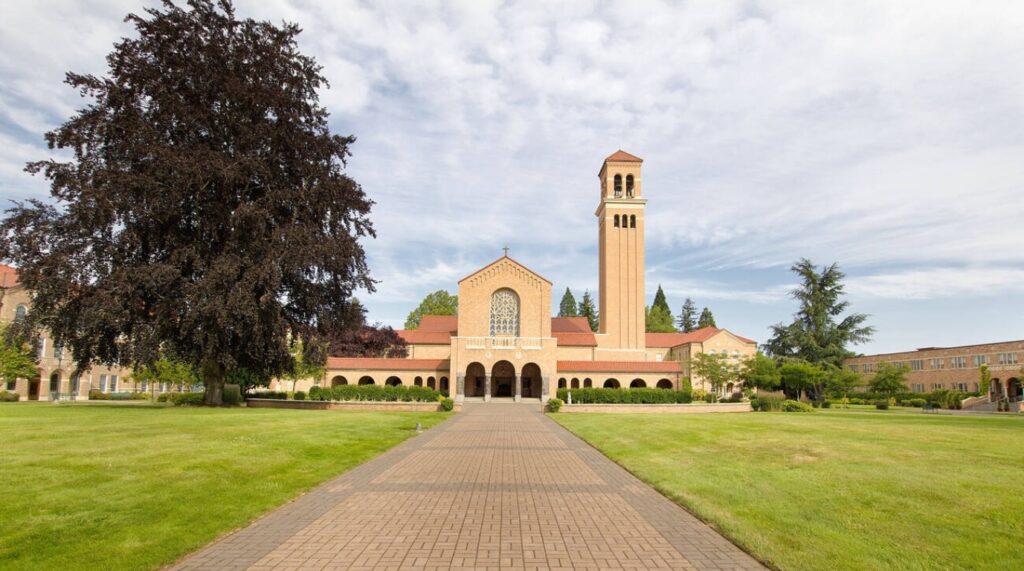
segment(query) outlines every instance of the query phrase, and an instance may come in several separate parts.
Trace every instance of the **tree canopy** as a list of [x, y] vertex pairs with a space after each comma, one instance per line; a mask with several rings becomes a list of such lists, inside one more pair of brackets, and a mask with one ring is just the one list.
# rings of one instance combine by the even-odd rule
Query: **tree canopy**
[[0, 390], [7, 388], [1, 384], [13, 382], [19, 378], [30, 379], [37, 377], [39, 373], [33, 352], [29, 343], [20, 335], [16, 333], [11, 325], [0, 324]]
[[575, 317], [579, 316], [579, 311], [578, 304], [570, 289], [567, 287], [565, 292], [561, 300], [558, 317]]
[[442, 315], [447, 316], [456, 315], [458, 311], [458, 296], [449, 294], [446, 290], [438, 290], [427, 295], [416, 308], [409, 313], [403, 328], [408, 330], [417, 329], [423, 316], [426, 315]]
[[730, 363], [726, 354], [713, 354], [702, 352], [696, 354], [691, 360], [691, 369], [693, 374], [701, 378], [710, 384], [714, 393], [717, 394], [725, 384], [738, 378], [738, 369]]
[[675, 332], [676, 330], [673, 324], [673, 319], [671, 313], [658, 304], [650, 307], [645, 307], [645, 318], [646, 332], [653, 332], [660, 333]]
[[317, 61], [298, 52], [299, 27], [237, 18], [230, 1], [189, 0], [184, 8], [170, 2], [127, 17], [138, 35], [118, 42], [107, 58], [107, 76], [67, 73], [66, 82], [90, 102], [46, 138], [51, 149], [70, 149], [72, 159], [31, 162], [26, 170], [46, 176], [55, 205], [36, 200], [15, 204], [0, 225], [0, 257], [18, 266], [24, 284], [35, 293], [33, 316], [73, 353], [80, 370], [95, 362], [153, 365], [165, 349], [202, 373], [208, 404], [220, 404], [224, 377], [236, 367], [278, 375], [294, 367], [287, 336], [325, 336], [351, 326], [354, 315], [348, 301], [356, 288], [374, 291], [360, 240], [375, 233], [368, 216], [372, 203], [344, 169], [355, 137], [333, 135], [316, 90], [328, 87]]
[[711, 311], [708, 307], [704, 307], [699, 317], [697, 325], [698, 328], [717, 327], [714, 316]]
[[842, 281], [845, 276], [835, 263], [822, 269], [820, 273], [810, 260], [802, 259], [790, 268], [801, 278], [801, 284], [790, 293], [800, 303], [793, 322], [787, 325], [780, 323], [772, 326], [772, 336], [764, 346], [767, 352], [777, 358], [792, 357], [819, 364], [828, 364], [841, 368], [843, 360], [854, 354], [847, 346], [868, 341], [875, 329], [864, 324], [868, 316], [856, 313], [840, 317], [849, 308], [849, 302], [842, 300], [844, 289]]
[[586, 317], [590, 326], [591, 331], [597, 331], [599, 326], [598, 315], [598, 311], [595, 306], [592, 298], [588, 290], [585, 290], [583, 297], [579, 304], [579, 308], [578, 312], [579, 316]]
[[667, 301], [666, 296], [661, 285], [659, 284], [651, 307], [660, 307], [666, 313], [671, 316], [671, 310], [669, 306]]
[[891, 397], [897, 394], [908, 391], [905, 380], [908, 369], [904, 367], [897, 367], [887, 363], [881, 363], [878, 368], [876, 374], [868, 381], [868, 387], [870, 391]]
[[697, 320], [696, 306], [693, 300], [690, 297], [686, 297], [676, 324], [681, 332], [693, 332], [696, 328], [696, 318]]
[[786, 392], [799, 399], [801, 392], [808, 393], [813, 393], [816, 399], [823, 398], [823, 387], [827, 377], [825, 371], [816, 365], [799, 359], [791, 359], [783, 362], [779, 369], [782, 385]]
[[773, 359], [759, 352], [755, 355], [743, 360], [739, 373], [739, 378], [743, 381], [745, 386], [749, 388], [756, 388], [771, 391], [778, 389], [781, 381], [781, 375], [776, 363]]

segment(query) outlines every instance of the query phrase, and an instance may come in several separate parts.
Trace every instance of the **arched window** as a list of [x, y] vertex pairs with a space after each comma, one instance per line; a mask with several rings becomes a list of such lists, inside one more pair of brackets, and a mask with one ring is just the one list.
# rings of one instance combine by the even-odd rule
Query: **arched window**
[[331, 384], [332, 387], [336, 386], [347, 385], [348, 383], [346, 377], [339, 375], [332, 377]]
[[626, 196], [631, 199], [634, 195], [634, 178], [632, 174], [628, 174], [626, 177]]
[[572, 378], [571, 381], [570, 387], [573, 389], [579, 389], [580, 387], [580, 382], [578, 378]]
[[24, 305], [17, 305], [15, 312], [15, 321], [21, 321], [25, 319], [27, 315], [27, 307]]
[[440, 386], [439, 391], [445, 396], [449, 396], [449, 379], [446, 377], [440, 377]]
[[636, 228], [636, 217], [635, 215], [631, 215], [630, 218], [630, 228]]
[[614, 198], [622, 198], [622, 177], [619, 173], [614, 176]]
[[637, 378], [632, 381], [630, 385], [630, 388], [646, 388], [646, 382], [642, 379]]
[[400, 378], [396, 376], [391, 376], [386, 380], [385, 384], [388, 386], [401, 386], [402, 382]]
[[417, 386], [423, 386], [423, 380], [421, 376], [416, 376], [414, 380], [414, 385]]
[[359, 379], [358, 384], [361, 385], [374, 385], [375, 381], [372, 377], [368, 376], [363, 376], [363, 377]]
[[609, 378], [604, 383], [604, 388], [612, 388], [617, 389], [621, 387], [618, 380], [613, 378]]
[[618, 214], [614, 215], [614, 227], [620, 227], [620, 218]]
[[432, 377], [428, 377], [427, 384], [428, 388], [432, 389], [436, 389], [436, 382], [435, 378], [431, 376]]
[[559, 389], [563, 389], [567, 387], [567, 382], [565, 378], [560, 378], [558, 381], [558, 387]]
[[506, 288], [496, 290], [492, 296], [490, 315], [490, 336], [506, 335], [519, 337], [519, 297], [513, 290]]
[[657, 382], [657, 389], [672, 389], [672, 381], [668, 379], [662, 379]]
[[589, 378], [585, 378], [583, 384], [584, 388], [592, 388], [592, 380]]

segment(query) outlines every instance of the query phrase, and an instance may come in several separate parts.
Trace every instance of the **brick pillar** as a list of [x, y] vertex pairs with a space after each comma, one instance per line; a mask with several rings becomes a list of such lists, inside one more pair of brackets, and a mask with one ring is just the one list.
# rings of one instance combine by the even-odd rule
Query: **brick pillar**
[[488, 403], [491, 399], [491, 376], [486, 374], [485, 379], [485, 388], [484, 401]]
[[520, 375], [515, 377], [515, 391], [514, 402], [520, 402], [522, 397], [522, 387], [523, 377]]
[[543, 376], [541, 380], [542, 380], [542, 387], [541, 401], [545, 403], [549, 400], [549, 384], [550, 378], [547, 376]]
[[464, 402], [465, 392], [465, 375], [461, 374], [458, 374], [456, 380], [456, 389], [455, 402], [460, 403]]

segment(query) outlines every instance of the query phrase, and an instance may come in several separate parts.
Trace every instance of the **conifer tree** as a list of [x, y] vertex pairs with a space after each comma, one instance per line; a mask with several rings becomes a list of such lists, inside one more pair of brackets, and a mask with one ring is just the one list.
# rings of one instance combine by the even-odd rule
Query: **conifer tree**
[[570, 289], [567, 287], [560, 303], [559, 317], [575, 317], [579, 316], [579, 307]]
[[671, 317], [671, 310], [669, 306], [664, 292], [661, 285], [659, 284], [652, 306], [653, 307], [658, 307], [664, 310], [665, 313]]
[[667, 333], [676, 332], [673, 322], [671, 313], [667, 311], [661, 306], [653, 305], [650, 307], [645, 307], [645, 331], [653, 333]]
[[579, 308], [578, 312], [579, 316], [586, 317], [592, 331], [597, 331], [599, 325], [598, 312], [589, 293], [589, 290], [585, 290], [584, 296], [579, 304]]
[[689, 297], [687, 297], [682, 307], [682, 309], [677, 321], [677, 325], [682, 332], [693, 332], [696, 328], [696, 322], [697, 316], [695, 302]]
[[699, 317], [697, 326], [698, 328], [713, 327], [717, 327], [714, 317], [712, 313], [708, 307], [704, 307]]

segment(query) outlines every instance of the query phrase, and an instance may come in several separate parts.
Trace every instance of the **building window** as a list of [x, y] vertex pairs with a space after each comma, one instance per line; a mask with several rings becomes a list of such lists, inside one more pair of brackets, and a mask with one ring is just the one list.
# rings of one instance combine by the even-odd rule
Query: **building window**
[[110, 392], [118, 392], [118, 377], [115, 375], [110, 375], [109, 379], [110, 383]]
[[619, 226], [620, 228], [620, 217], [617, 213], [615, 216], [614, 214], [614, 227], [618, 228]]
[[976, 355], [972, 357], [972, 363], [973, 367], [979, 367], [983, 364], [988, 364], [988, 355]]
[[622, 198], [622, 178], [621, 174], [616, 174], [614, 177], [614, 198]]
[[943, 388], [943, 384], [941, 383], [932, 383], [932, 385], [931, 386], [933, 391], [936, 390], [942, 389]]
[[1007, 353], [998, 353], [998, 363], [1001, 365], [1014, 365], [1018, 363], [1018, 354], [1013, 352]]
[[922, 383], [914, 383], [911, 387], [912, 392], [919, 393], [925, 392], [924, 391], [924, 384]]
[[847, 366], [850, 371], [856, 372], [859, 372], [859, 366], [856, 364], [852, 364]]
[[905, 368], [905, 362], [903, 361], [894, 361], [890, 363], [892, 364], [891, 365], [896, 368]]
[[27, 307], [24, 305], [17, 305], [15, 312], [15, 322], [21, 321], [25, 319], [27, 315]]
[[636, 216], [634, 215], [630, 215], [630, 228], [636, 228]]
[[6, 390], [11, 391], [15, 391], [16, 389], [16, 380], [11, 380], [6, 383]]
[[632, 174], [628, 174], [626, 177], [626, 196], [631, 199], [634, 195], [634, 178]]
[[69, 385], [69, 392], [72, 394], [77, 395], [79, 391], [80, 385], [80, 375], [73, 375], [70, 380]]
[[960, 356], [950, 358], [951, 368], [966, 368], [967, 364], [966, 357]]
[[864, 364], [863, 365], [863, 371], [864, 373], [868, 373], [873, 372], [874, 368], [874, 364], [870, 363], [866, 363]]
[[168, 383], [163, 381], [160, 385], [160, 392], [163, 393], [168, 391]]
[[519, 336], [519, 298], [513, 290], [507, 288], [503, 288], [494, 292], [492, 296], [490, 315], [490, 336]]
[[953, 388], [958, 391], [963, 392], [967, 392], [967, 383], [959, 382], [957, 383], [953, 383]]
[[45, 357], [46, 339], [41, 337], [37, 339], [37, 344], [38, 350], [37, 355], [40, 360]]
[[924, 361], [919, 359], [920, 360], [910, 360], [910, 371], [919, 371], [923, 370]]
[[99, 388], [100, 392], [107, 392], [107, 376], [105, 375], [100, 375], [99, 378]]
[[934, 358], [929, 360], [929, 369], [944, 369], [945, 364], [945, 360], [942, 358]]
[[53, 354], [54, 352], [54, 358], [59, 361], [63, 358], [63, 354], [64, 348], [63, 343], [59, 342], [55, 342], [54, 347]]

